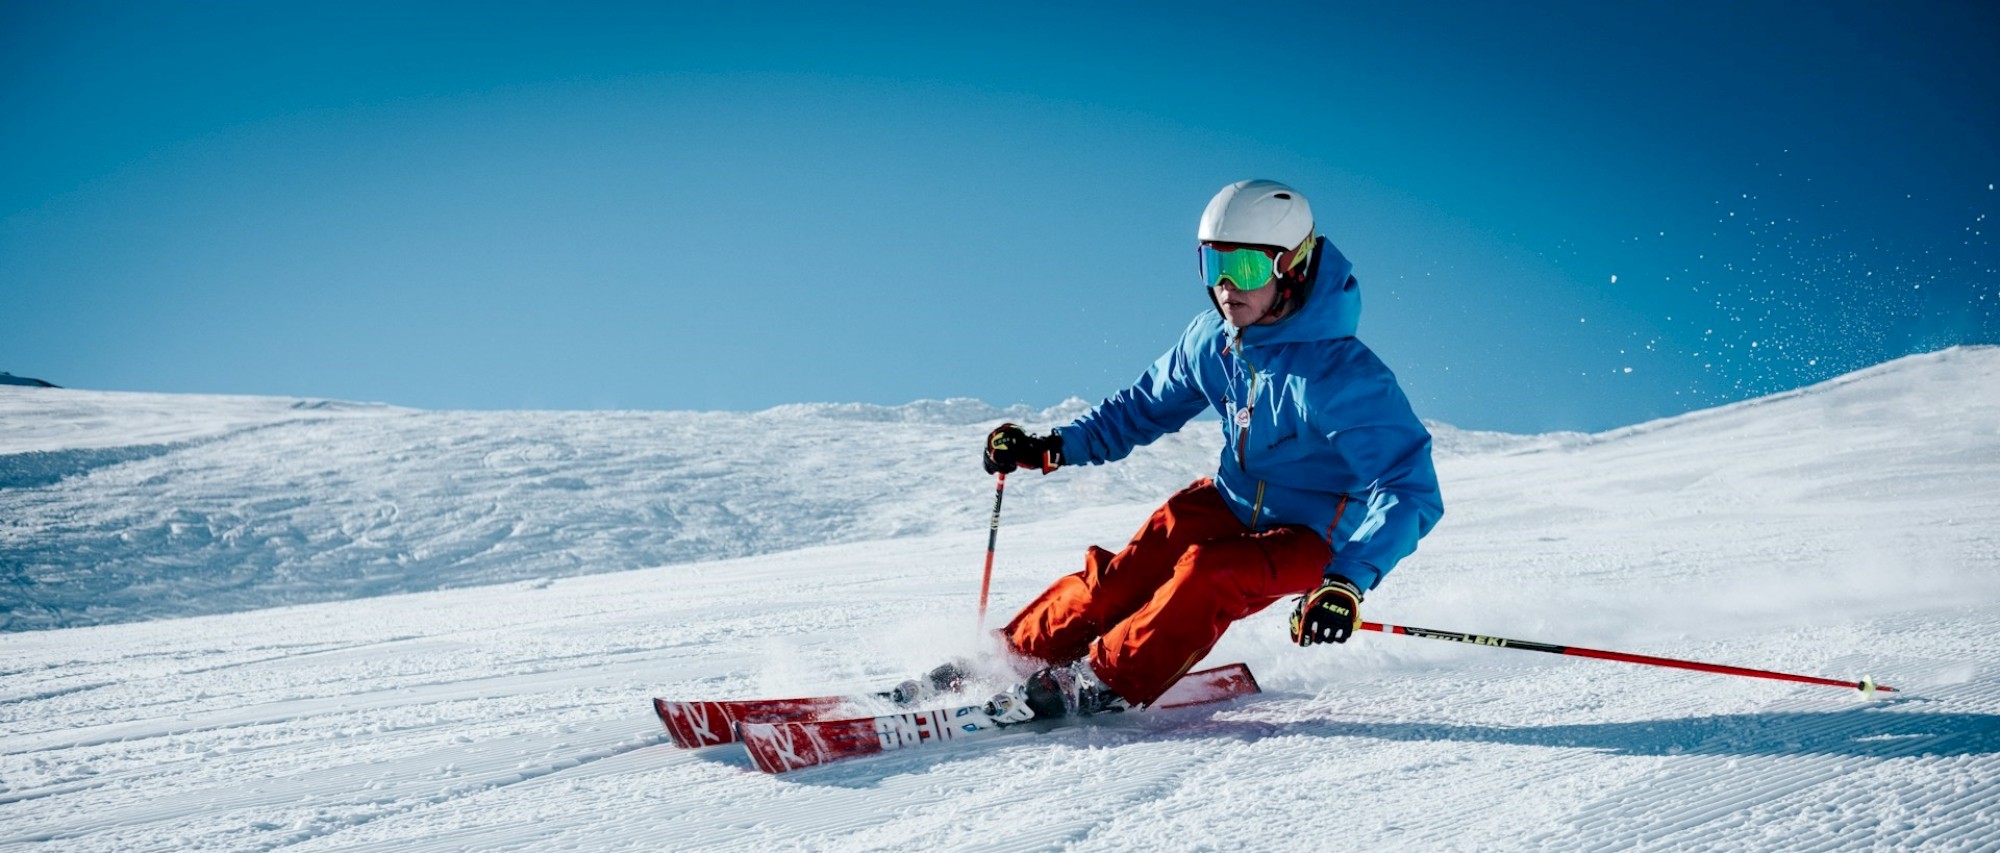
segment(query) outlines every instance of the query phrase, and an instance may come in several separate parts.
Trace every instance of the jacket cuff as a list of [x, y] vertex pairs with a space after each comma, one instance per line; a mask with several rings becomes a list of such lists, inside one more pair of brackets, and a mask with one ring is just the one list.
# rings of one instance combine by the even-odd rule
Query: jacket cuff
[[1077, 425], [1071, 424], [1064, 427], [1059, 427], [1052, 430], [1050, 436], [1060, 456], [1060, 465], [1093, 464], [1096, 460], [1089, 458], [1086, 445], [1081, 434], [1066, 435], [1065, 433], [1075, 433]]
[[1370, 565], [1357, 559], [1344, 559], [1337, 557], [1324, 573], [1329, 576], [1337, 575], [1345, 578], [1352, 583], [1364, 594], [1370, 591], [1381, 581], [1382, 573]]

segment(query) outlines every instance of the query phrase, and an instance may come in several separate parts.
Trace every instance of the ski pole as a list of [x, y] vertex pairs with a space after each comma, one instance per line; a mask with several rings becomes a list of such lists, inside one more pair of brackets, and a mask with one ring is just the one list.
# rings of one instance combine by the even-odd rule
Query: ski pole
[[1897, 692], [1893, 687], [1875, 684], [1870, 676], [1865, 676], [1859, 681], [1847, 681], [1731, 666], [1569, 646], [1564, 646], [1511, 639], [1370, 622], [1362, 622], [1359, 628], [1363, 630], [1501, 648], [1506, 648], [1732, 675], [1859, 689], [1866, 698], [1873, 698], [1874, 692]]
[[1006, 472], [1000, 472], [997, 479], [994, 505], [989, 533], [989, 539], [979, 601], [978, 622], [977, 633], [983, 635], [997, 535], [1006, 476]]

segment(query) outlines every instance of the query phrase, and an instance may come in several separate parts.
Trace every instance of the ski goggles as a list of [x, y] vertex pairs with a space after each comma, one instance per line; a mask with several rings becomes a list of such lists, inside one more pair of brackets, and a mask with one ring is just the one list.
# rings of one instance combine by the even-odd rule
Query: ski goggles
[[1301, 269], [1309, 259], [1315, 235], [1310, 232], [1300, 245], [1290, 250], [1282, 250], [1270, 247], [1238, 244], [1202, 243], [1199, 247], [1200, 266], [1205, 286], [1211, 288], [1229, 284], [1241, 291], [1255, 290], [1270, 284], [1282, 272], [1293, 273]]

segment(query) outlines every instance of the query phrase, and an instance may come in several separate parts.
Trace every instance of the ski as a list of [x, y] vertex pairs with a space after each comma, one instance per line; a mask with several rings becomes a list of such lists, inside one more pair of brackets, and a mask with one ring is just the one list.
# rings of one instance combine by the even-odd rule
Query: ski
[[870, 693], [791, 698], [707, 701], [681, 701], [653, 698], [653, 706], [675, 745], [684, 748], [699, 748], [737, 742], [736, 723], [749, 721], [766, 722], [798, 722], [814, 720], [853, 704], [889, 702], [906, 707], [955, 688], [954, 682], [971, 663], [960, 660], [942, 666], [919, 678], [906, 681], [892, 689]]
[[[823, 696], [782, 699], [708, 701], [674, 701], [658, 698], [653, 699], [654, 710], [665, 726], [674, 744], [682, 748], [699, 748], [730, 743], [737, 741], [736, 723], [748, 721], [772, 721], [795, 722], [812, 720], [849, 704], [855, 697], [839, 696]], [[885, 699], [888, 694], [877, 694]]]
[[[764, 772], [777, 774], [868, 755], [984, 735], [1010, 727], [989, 717], [984, 703], [840, 720], [740, 720], [735, 737], [743, 742], [756, 766]], [[1248, 667], [1240, 663], [1186, 674], [1150, 707], [1171, 708], [1210, 703], [1261, 692]]]

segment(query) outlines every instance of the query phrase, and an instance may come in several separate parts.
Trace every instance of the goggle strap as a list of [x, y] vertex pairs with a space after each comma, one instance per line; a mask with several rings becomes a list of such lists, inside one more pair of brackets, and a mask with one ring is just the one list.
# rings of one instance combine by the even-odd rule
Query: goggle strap
[[1281, 255], [1274, 263], [1274, 267], [1283, 269], [1287, 274], [1296, 270], [1310, 258], [1310, 250], [1316, 242], [1316, 230], [1310, 231], [1299, 245]]

